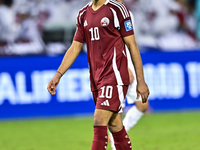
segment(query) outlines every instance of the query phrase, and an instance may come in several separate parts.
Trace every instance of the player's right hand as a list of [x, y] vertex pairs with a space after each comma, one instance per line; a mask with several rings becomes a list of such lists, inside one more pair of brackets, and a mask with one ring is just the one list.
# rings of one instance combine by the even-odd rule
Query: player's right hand
[[47, 90], [48, 90], [50, 94], [55, 95], [56, 94], [55, 90], [60, 80], [61, 76], [60, 75], [56, 73], [52, 80], [50, 80], [49, 84], [48, 82]]

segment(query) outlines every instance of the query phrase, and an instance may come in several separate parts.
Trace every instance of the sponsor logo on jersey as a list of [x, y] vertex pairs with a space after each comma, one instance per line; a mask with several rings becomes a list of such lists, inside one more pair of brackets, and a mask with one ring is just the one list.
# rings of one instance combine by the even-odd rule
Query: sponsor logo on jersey
[[109, 102], [110, 101], [106, 100], [105, 101], [101, 103], [101, 105], [108, 106], [110, 106]]
[[105, 17], [101, 19], [101, 24], [103, 27], [108, 26], [110, 22], [108, 18], [106, 17]]
[[133, 30], [133, 26], [132, 25], [131, 20], [128, 20], [124, 22], [125, 24], [126, 31], [130, 31]]
[[85, 20], [84, 25], [84, 27], [88, 25], [87, 22], [87, 20]]

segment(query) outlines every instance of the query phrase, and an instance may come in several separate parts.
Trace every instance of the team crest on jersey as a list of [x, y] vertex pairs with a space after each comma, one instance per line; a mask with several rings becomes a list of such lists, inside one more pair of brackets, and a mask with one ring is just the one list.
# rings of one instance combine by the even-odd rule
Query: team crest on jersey
[[106, 17], [105, 17], [101, 19], [101, 24], [103, 27], [108, 26], [110, 22], [108, 18]]
[[124, 22], [125, 24], [126, 31], [128, 31], [133, 30], [133, 26], [132, 25], [131, 20], [128, 20]]

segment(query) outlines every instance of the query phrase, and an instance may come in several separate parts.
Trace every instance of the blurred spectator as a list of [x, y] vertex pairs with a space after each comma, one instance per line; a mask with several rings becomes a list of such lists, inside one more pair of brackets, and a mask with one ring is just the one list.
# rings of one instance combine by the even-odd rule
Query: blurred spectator
[[19, 25], [20, 23], [20, 28], [18, 32], [17, 36], [15, 40], [16, 44], [13, 44], [12, 47], [13, 48], [15, 53], [18, 54], [34, 54], [41, 53], [43, 52], [45, 48], [35, 21], [33, 17], [31, 16], [31, 12], [29, 7], [25, 5], [22, 5], [17, 11], [17, 18]]
[[18, 31], [19, 29], [19, 25], [16, 23], [15, 18], [15, 13], [12, 7], [13, 1], [14, 0], [2, 0], [2, 4], [0, 6], [0, 41], [13, 42], [14, 42], [15, 39]]
[[[48, 5], [50, 12], [50, 16], [46, 23], [44, 27], [43, 36], [44, 41], [47, 45], [47, 50], [52, 53], [63, 52], [68, 48], [65, 48], [71, 45], [76, 27], [76, 18], [79, 10], [91, 0], [52, 0]], [[50, 35], [54, 34], [55, 35], [54, 37], [50, 36]], [[62, 44], [65, 43], [66, 47]]]
[[[76, 27], [76, 17], [79, 10], [92, 0], [0, 0], [0, 53], [5, 50], [4, 54], [39, 54], [44, 53], [57, 54], [64, 53], [67, 48], [71, 43]], [[198, 39], [200, 42], [200, 0], [124, 0], [125, 3], [133, 13], [135, 18], [135, 34], [137, 42], [140, 47], [148, 48], [147, 50], [154, 48], [165, 51], [172, 51], [193, 50], [199, 48]]]
[[[135, 17], [136, 35], [136, 39], [139, 46], [151, 47], [169, 51], [186, 50], [197, 48], [197, 42], [194, 35], [195, 31], [195, 21], [194, 16], [184, 4], [181, 0], [147, 0], [149, 1], [143, 0], [133, 0], [135, 7], [131, 7]], [[131, 5], [126, 5], [129, 6]]]
[[177, 1], [181, 6], [181, 11], [177, 12], [177, 15], [179, 19], [180, 29], [191, 37], [195, 40], [196, 40], [196, 35], [195, 35], [197, 24], [196, 19], [194, 14], [195, 10], [195, 5], [194, 0], [189, 0], [184, 3], [182, 0], [177, 0]]
[[18, 34], [17, 39], [18, 42], [23, 41], [21, 42], [25, 41], [29, 41], [30, 43], [30, 41], [38, 39], [39, 35], [38, 29], [37, 28], [36, 23], [31, 16], [30, 12], [28, 7], [21, 7], [21, 9], [17, 11], [17, 17], [18, 22], [21, 26]]
[[165, 35], [158, 40], [159, 46], [161, 49], [169, 51], [175, 51], [192, 50], [196, 49], [198, 45], [195, 34], [196, 27], [196, 23], [195, 19], [194, 14], [188, 5], [188, 3], [182, 3], [184, 2], [180, 0], [176, 0], [176, 2], [179, 6], [179, 9], [175, 10], [172, 10], [171, 8], [170, 12], [177, 17], [178, 21], [178, 24], [177, 29], [170, 33]]
[[136, 38], [139, 45], [140, 46], [153, 47], [157, 48], [159, 43], [158, 42], [159, 38], [171, 33], [175, 32], [179, 24], [178, 19], [171, 11], [176, 11], [180, 9], [179, 5], [174, 1], [172, 0], [147, 0], [149, 1], [143, 0], [135, 0], [135, 9], [132, 10], [135, 17], [136, 34]]
[[197, 19], [197, 37], [200, 43], [200, 0], [196, 0], [196, 14], [195, 12]]

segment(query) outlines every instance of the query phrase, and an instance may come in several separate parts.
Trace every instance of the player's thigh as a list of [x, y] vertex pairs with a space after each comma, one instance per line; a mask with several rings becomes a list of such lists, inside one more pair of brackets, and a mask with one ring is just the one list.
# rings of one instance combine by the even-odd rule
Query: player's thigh
[[113, 113], [113, 114], [108, 124], [108, 127], [111, 133], [115, 133], [121, 131], [123, 127], [122, 118], [122, 113]]
[[93, 125], [94, 127], [97, 126], [107, 126], [109, 121], [111, 118], [113, 114], [113, 112], [108, 110], [99, 109], [95, 109], [93, 121]]
[[140, 110], [142, 112], [146, 112], [149, 106], [149, 102], [147, 101], [146, 103], [142, 103], [142, 101], [137, 101], [136, 100], [135, 105], [139, 111]]
[[93, 98], [95, 105], [96, 105], [98, 94], [98, 90], [92, 92]]

